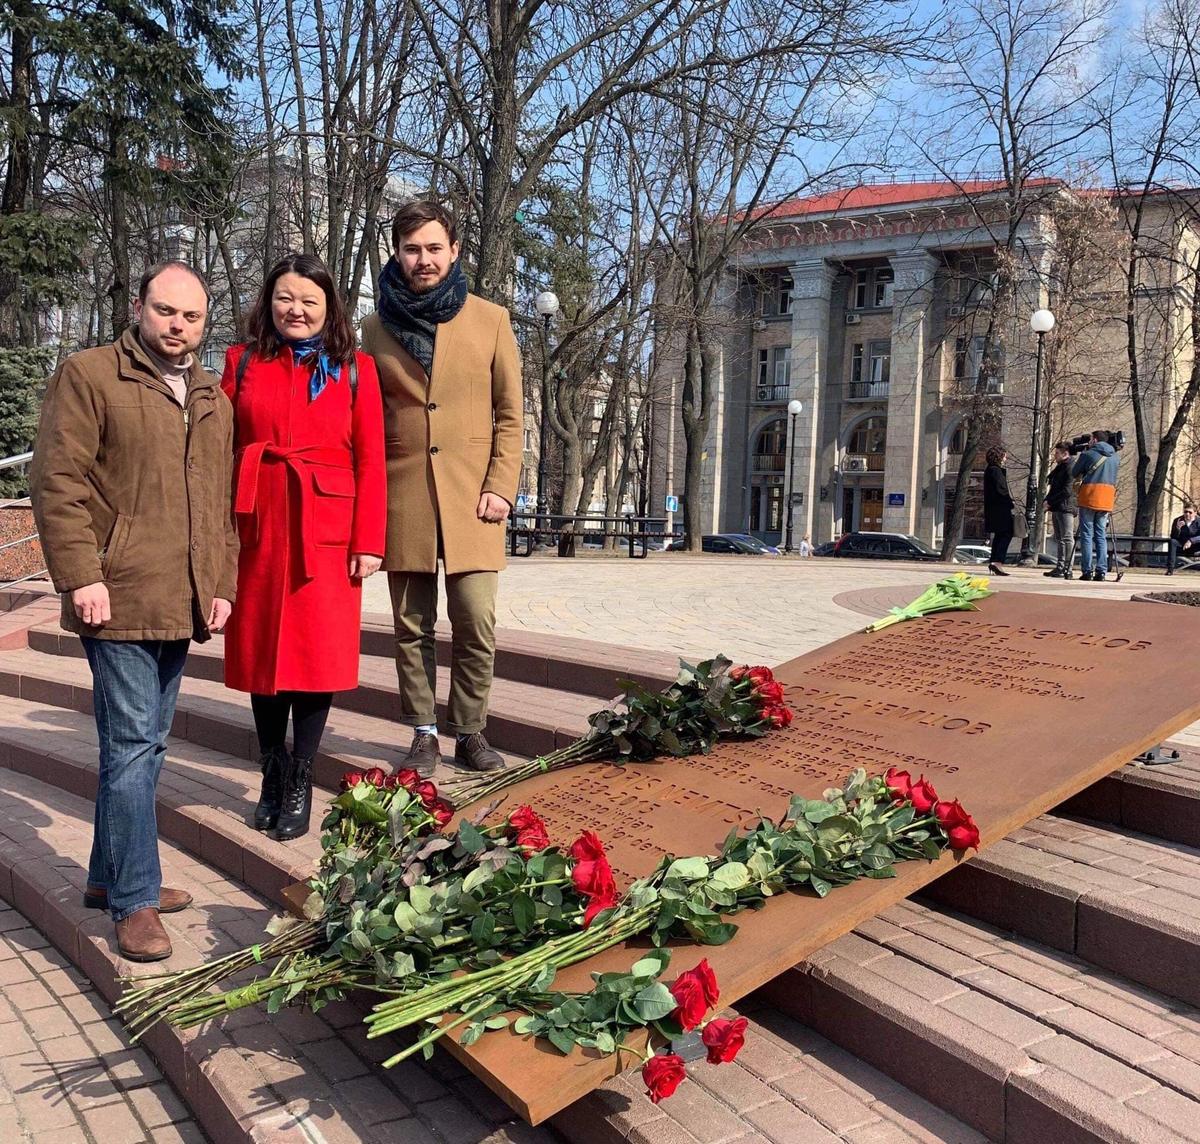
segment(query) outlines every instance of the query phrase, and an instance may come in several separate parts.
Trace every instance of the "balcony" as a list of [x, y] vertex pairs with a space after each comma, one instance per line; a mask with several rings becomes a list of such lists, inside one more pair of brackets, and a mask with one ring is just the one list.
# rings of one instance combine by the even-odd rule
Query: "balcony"
[[886, 381], [869, 381], [857, 382], [853, 381], [849, 383], [848, 400], [855, 401], [887, 401], [890, 384]]
[[758, 474], [773, 473], [784, 473], [786, 469], [786, 453], [771, 453], [767, 454], [753, 454], [753, 472]]
[[790, 397], [790, 386], [786, 384], [773, 384], [767, 385], [759, 384], [754, 387], [753, 394], [753, 404], [763, 405], [770, 404], [784, 404], [788, 402]]
[[885, 467], [885, 453], [873, 453], [871, 454], [845, 454], [841, 460], [841, 472], [846, 473], [883, 472]]

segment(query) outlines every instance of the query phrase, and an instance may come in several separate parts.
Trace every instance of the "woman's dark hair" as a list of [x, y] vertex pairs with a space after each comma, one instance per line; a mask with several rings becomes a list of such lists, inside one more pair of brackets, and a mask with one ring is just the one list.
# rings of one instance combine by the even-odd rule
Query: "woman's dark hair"
[[356, 348], [356, 336], [345, 305], [337, 290], [329, 271], [321, 260], [309, 254], [291, 253], [278, 261], [270, 270], [246, 320], [246, 334], [251, 347], [262, 360], [271, 360], [277, 356], [284, 342], [275, 327], [272, 314], [272, 298], [275, 284], [284, 274], [293, 273], [312, 281], [324, 292], [327, 307], [326, 320], [323, 332], [323, 350], [333, 362], [344, 363], [351, 360]]
[[446, 230], [450, 244], [457, 242], [457, 227], [455, 217], [449, 209], [432, 200], [416, 200], [401, 207], [393, 219], [392, 228], [392, 241], [393, 251], [399, 250], [404, 239], [410, 234], [429, 222], [439, 222]]
[[989, 465], [1000, 465], [1006, 455], [1007, 450], [999, 446], [989, 448], [986, 454], [986, 463]]

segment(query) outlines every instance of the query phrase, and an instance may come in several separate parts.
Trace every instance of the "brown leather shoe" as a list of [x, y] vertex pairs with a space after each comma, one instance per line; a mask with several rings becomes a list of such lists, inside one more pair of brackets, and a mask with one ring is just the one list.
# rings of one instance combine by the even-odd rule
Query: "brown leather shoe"
[[419, 732], [415, 735], [404, 765], [414, 770], [424, 779], [432, 776], [437, 765], [441, 760], [440, 744], [436, 734]]
[[117, 944], [120, 954], [128, 960], [138, 962], [152, 962], [166, 959], [171, 956], [172, 950], [170, 939], [159, 918], [159, 911], [151, 906], [137, 911], [116, 923]]
[[504, 768], [504, 759], [487, 742], [481, 731], [458, 739], [456, 743], [455, 761], [463, 764], [472, 770], [485, 772]]
[[[193, 898], [187, 892], [177, 889], [161, 887], [158, 913], [172, 913], [181, 911], [192, 904]], [[88, 885], [85, 890], [83, 899], [85, 908], [101, 910], [108, 910], [107, 890]]]

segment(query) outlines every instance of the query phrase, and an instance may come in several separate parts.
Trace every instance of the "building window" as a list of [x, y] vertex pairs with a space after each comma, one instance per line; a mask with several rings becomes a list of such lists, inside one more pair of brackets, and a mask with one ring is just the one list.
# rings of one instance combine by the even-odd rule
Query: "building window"
[[755, 401], [762, 403], [784, 402], [788, 400], [790, 388], [791, 345], [759, 350]]
[[887, 418], [882, 416], [873, 416], [860, 421], [853, 429], [847, 443], [846, 455], [866, 458], [866, 471], [883, 471], [886, 446]]
[[[974, 391], [984, 364], [984, 352], [985, 338], [981, 336], [958, 336], [955, 340], [954, 379], [957, 387], [968, 392]], [[991, 395], [1003, 394], [1003, 347], [993, 344], [986, 374], [986, 392]]]
[[886, 388], [890, 379], [890, 341], [872, 341], [869, 346], [869, 379], [872, 385], [881, 385]]
[[992, 298], [997, 276], [997, 272], [994, 259], [990, 257], [966, 258], [959, 261], [955, 294], [958, 304], [965, 308], [983, 306], [989, 304]]
[[894, 272], [891, 267], [874, 267], [855, 270], [851, 309], [857, 310], [890, 308], [893, 304]]
[[753, 460], [755, 473], [783, 473], [785, 469], [787, 436], [787, 429], [784, 417], [769, 422], [759, 433], [755, 442]]
[[865, 348], [863, 343], [854, 343], [852, 351], [851, 366], [851, 379], [852, 385], [863, 382], [864, 350]]
[[793, 281], [790, 276], [781, 276], [779, 283], [777, 313], [781, 315], [790, 315], [792, 311], [792, 303]]
[[879, 268], [874, 271], [873, 284], [873, 307], [878, 308], [885, 308], [893, 306], [894, 271], [890, 268]]

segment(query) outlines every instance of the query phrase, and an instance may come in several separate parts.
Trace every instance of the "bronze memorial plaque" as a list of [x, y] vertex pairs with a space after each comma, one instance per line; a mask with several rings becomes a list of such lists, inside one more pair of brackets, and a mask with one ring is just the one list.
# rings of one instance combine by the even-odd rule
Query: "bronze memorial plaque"
[[[733, 825], [782, 816], [793, 792], [816, 797], [858, 766], [879, 774], [893, 765], [930, 778], [943, 798], [959, 798], [977, 822], [985, 847], [1200, 717], [1200, 609], [1003, 592], [979, 602], [979, 611], [945, 613], [846, 638], [791, 661], [776, 671], [796, 716], [791, 727], [755, 741], [722, 743], [710, 756], [626, 766], [586, 765], [529, 780], [509, 793], [508, 807], [529, 803], [546, 819], [552, 840], [567, 846], [585, 828], [604, 839], [620, 886], [652, 869], [664, 852], [678, 856], [713, 853]], [[730, 1004], [948, 869], [956, 859], [948, 852], [937, 862], [903, 862], [894, 880], [864, 880], [832, 891], [826, 899], [794, 893], [771, 901], [763, 911], [741, 913], [736, 937], [723, 947], [677, 946], [667, 980], [706, 956], [718, 976], [722, 1004]], [[616, 1057], [560, 1056], [553, 1048], [497, 1032], [453, 1052], [517, 1111], [535, 1125], [619, 1072]], [[559, 975], [557, 988], [588, 989], [591, 972], [627, 968], [637, 957], [629, 948], [618, 948]]]

